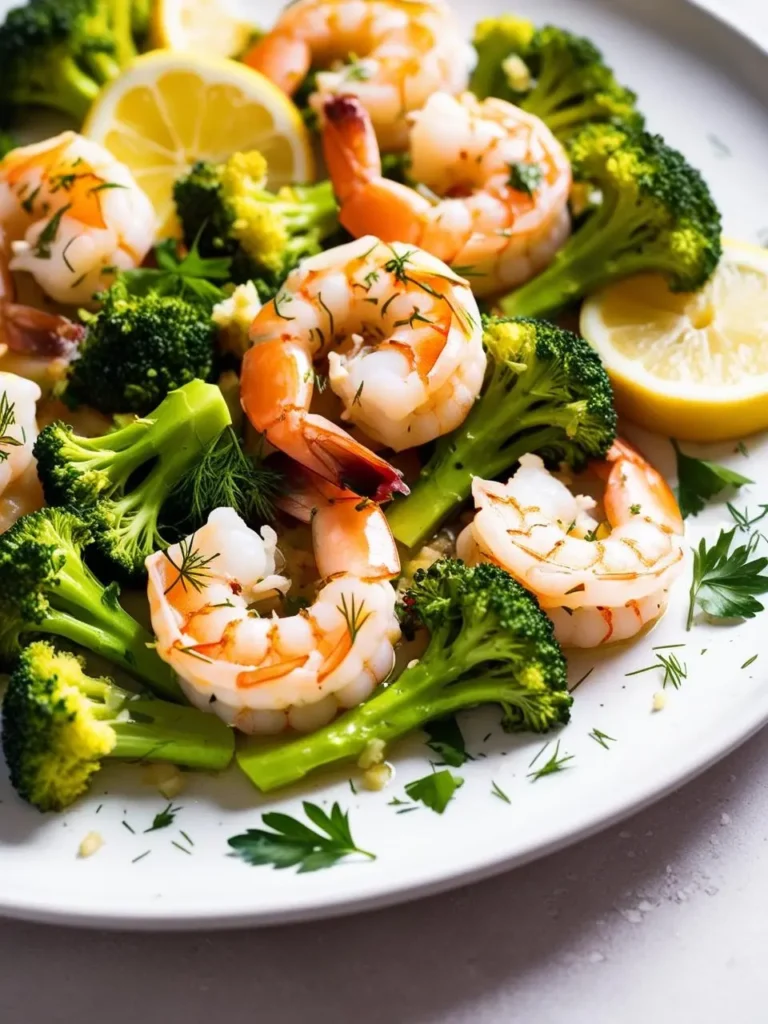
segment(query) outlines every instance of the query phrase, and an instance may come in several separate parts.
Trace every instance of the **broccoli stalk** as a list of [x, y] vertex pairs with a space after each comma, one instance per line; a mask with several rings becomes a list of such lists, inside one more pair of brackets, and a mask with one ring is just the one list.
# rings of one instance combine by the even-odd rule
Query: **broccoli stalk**
[[407, 625], [427, 627], [431, 637], [425, 654], [390, 685], [380, 687], [368, 700], [315, 733], [272, 746], [250, 746], [238, 752], [238, 764], [259, 789], [265, 792], [297, 781], [318, 768], [358, 757], [373, 739], [388, 743], [434, 720], [482, 704], [499, 704], [503, 710], [505, 729], [543, 732], [568, 721], [572, 699], [566, 689], [566, 662], [554, 638], [552, 624], [529, 593], [501, 569], [484, 563], [471, 569], [459, 561], [444, 559], [416, 573], [411, 589], [403, 596]]
[[579, 469], [587, 459], [603, 457], [615, 438], [616, 420], [610, 382], [597, 354], [581, 337], [545, 322], [491, 318], [484, 320], [484, 343], [492, 365], [487, 385], [460, 428], [440, 439], [409, 496], [396, 502], [387, 513], [394, 536], [411, 549], [431, 537], [441, 523], [470, 496], [472, 476], [493, 479], [510, 469], [524, 454], [536, 452], [555, 462], [565, 461]]
[[82, 121], [103, 84], [115, 78], [136, 53], [131, 31], [131, 0], [32, 0], [24, 6], [11, 10], [0, 28], [0, 104], [8, 113], [18, 106], [35, 105], [53, 108]]
[[12, 784], [21, 797], [42, 811], [63, 810], [88, 789], [93, 775], [101, 769], [103, 759], [159, 761], [207, 771], [222, 771], [230, 764], [234, 751], [234, 733], [218, 718], [195, 709], [132, 695], [106, 678], [92, 678], [84, 672], [82, 660], [70, 653], [58, 652], [47, 642], [37, 641], [24, 650], [10, 680], [3, 705], [2, 742]]
[[554, 311], [614, 281], [643, 271], [663, 274], [672, 291], [696, 291], [712, 275], [721, 255], [721, 217], [702, 176], [688, 164], [681, 154], [667, 146], [660, 137], [642, 133], [629, 133], [617, 127], [597, 125], [583, 129], [571, 142], [569, 148], [575, 179], [586, 181], [599, 190], [602, 199], [555, 256], [548, 268], [499, 302], [502, 310], [507, 316], [542, 316]]
[[21, 518], [0, 538], [0, 665], [11, 666], [25, 644], [37, 634], [52, 634], [68, 640], [104, 657], [123, 668], [160, 697], [176, 701], [181, 700], [181, 694], [172, 672], [156, 653], [151, 635], [119, 605], [116, 586], [105, 587], [83, 563], [83, 549], [93, 540], [89, 526], [74, 513], [64, 509], [46, 508]]
[[132, 295], [124, 281], [117, 281], [102, 297], [102, 306], [98, 313], [84, 315], [88, 333], [79, 348], [78, 358], [72, 363], [62, 397], [70, 404], [86, 403], [107, 414], [132, 412], [141, 415], [147, 414], [171, 391], [197, 378], [210, 379], [213, 374], [215, 344], [217, 332], [207, 309], [196, 302], [188, 302], [179, 297], [155, 294]]
[[187, 245], [197, 244], [202, 255], [207, 257], [228, 256], [232, 259], [233, 278], [238, 284], [253, 278], [263, 298], [271, 298], [287, 274], [304, 258], [320, 252], [324, 241], [338, 229], [337, 208], [331, 184], [327, 181], [312, 185], [283, 187], [276, 193], [266, 190], [268, 164], [258, 151], [234, 154], [224, 165], [201, 162], [175, 183], [174, 196]]
[[[227, 442], [217, 460], [217, 472], [226, 479], [234, 467], [246, 475], [243, 490], [247, 499], [255, 482], [247, 461], [230, 431], [231, 417], [225, 400], [218, 387], [196, 380], [171, 393], [154, 412], [104, 436], [89, 438], [77, 436], [69, 426], [59, 421], [46, 426], [37, 439], [34, 450], [46, 499], [50, 505], [77, 507], [88, 520], [98, 552], [112, 570], [129, 579], [143, 576], [145, 558], [166, 545], [160, 526], [165, 507], [187, 478], [196, 479], [201, 465], [208, 465], [208, 452], [220, 452], [220, 438]], [[198, 527], [212, 509], [206, 503], [212, 484], [201, 494], [201, 486], [193, 487], [189, 500], [202, 506], [193, 527]], [[178, 511], [185, 520], [191, 506]]]
[[559, 138], [565, 140], [588, 123], [615, 123], [636, 131], [643, 127], [644, 119], [636, 108], [636, 94], [618, 83], [612, 70], [606, 65], [602, 54], [591, 41], [554, 26], [535, 27], [530, 21], [510, 15], [482, 20], [476, 27], [474, 43], [478, 53], [478, 61], [471, 80], [472, 91], [481, 98], [496, 96], [514, 103], [542, 119]]

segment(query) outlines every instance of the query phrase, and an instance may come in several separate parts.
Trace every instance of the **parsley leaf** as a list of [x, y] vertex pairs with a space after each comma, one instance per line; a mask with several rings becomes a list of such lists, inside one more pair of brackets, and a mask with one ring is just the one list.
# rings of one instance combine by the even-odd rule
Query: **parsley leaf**
[[464, 781], [461, 777], [453, 775], [449, 770], [445, 769], [409, 783], [405, 787], [405, 791], [412, 800], [419, 801], [437, 813], [442, 814], [453, 797], [456, 790], [462, 786]]
[[424, 728], [428, 737], [426, 745], [442, 759], [441, 763], [453, 767], [460, 767], [468, 760], [473, 760], [472, 756], [467, 753], [464, 738], [458, 723], [454, 715], [427, 723]]
[[168, 239], [158, 244], [154, 251], [157, 268], [141, 268], [121, 271], [119, 277], [132, 295], [143, 296], [152, 293], [163, 296], [176, 296], [211, 308], [226, 296], [219, 285], [231, 279], [231, 259], [227, 257], [203, 258], [198, 251], [197, 241], [184, 257], [179, 258], [175, 239]]
[[678, 499], [683, 518], [696, 515], [704, 509], [707, 501], [729, 487], [739, 488], [754, 481], [720, 464], [686, 455], [680, 449], [677, 443], [673, 438], [672, 443], [676, 454], [678, 482]]
[[271, 865], [277, 870], [298, 866], [298, 873], [306, 873], [330, 867], [346, 856], [357, 853], [373, 860], [375, 855], [356, 846], [351, 834], [347, 812], [342, 812], [338, 803], [334, 803], [329, 815], [317, 805], [304, 801], [303, 806], [305, 815], [320, 831], [314, 830], [287, 814], [272, 811], [261, 816], [263, 824], [274, 831], [251, 829], [228, 840], [229, 845], [237, 856], [252, 866]]
[[155, 815], [151, 827], [143, 831], [146, 833], [156, 831], [170, 826], [173, 822], [177, 813], [183, 808], [174, 806], [170, 802], [165, 809]]
[[768, 557], [751, 558], [757, 535], [753, 535], [748, 542], [731, 550], [737, 526], [729, 531], [722, 530], [715, 544], [708, 548], [703, 538], [697, 549], [693, 549], [694, 556], [693, 577], [691, 585], [687, 630], [692, 627], [696, 605], [713, 618], [752, 618], [765, 607], [754, 596], [768, 593], [768, 577], [762, 574], [768, 565]]
[[517, 162], [510, 165], [509, 185], [516, 190], [532, 196], [540, 186], [544, 176], [542, 168], [538, 163]]

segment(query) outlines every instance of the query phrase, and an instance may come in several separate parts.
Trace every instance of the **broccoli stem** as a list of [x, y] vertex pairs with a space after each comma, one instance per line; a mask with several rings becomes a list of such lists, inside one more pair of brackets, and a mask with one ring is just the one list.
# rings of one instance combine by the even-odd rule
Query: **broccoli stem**
[[313, 771], [340, 762], [358, 758], [372, 739], [389, 743], [424, 726], [427, 722], [479, 705], [489, 703], [516, 705], [530, 700], [530, 693], [518, 684], [507, 668], [503, 680], [495, 679], [492, 670], [484, 671], [485, 666], [499, 656], [498, 645], [488, 638], [486, 624], [464, 628], [453, 642], [445, 646], [450, 627], [434, 630], [425, 654], [417, 664], [405, 670], [395, 682], [376, 691], [371, 698], [314, 733], [277, 744], [247, 746], [237, 753], [237, 763], [259, 790], [265, 792], [297, 782]]
[[49, 592], [49, 599], [52, 610], [39, 625], [38, 631], [42, 633], [50, 632], [68, 639], [122, 666], [130, 674], [145, 684], [159, 697], [176, 702], [182, 702], [183, 698], [173, 672], [158, 656], [152, 645], [153, 637], [115, 602], [105, 602], [106, 589], [80, 561], [73, 568], [68, 559], [59, 570], [56, 587]]
[[[532, 411], [507, 392], [501, 381], [493, 379], [481, 406], [476, 405], [460, 430], [460, 437], [448, 436], [440, 440], [432, 457], [423, 469], [409, 496], [394, 503], [386, 513], [395, 539], [410, 549], [420, 546], [435, 533], [443, 521], [470, 497], [473, 475], [492, 480], [512, 467], [523, 455], [540, 450], [563, 439], [564, 427], [558, 420], [567, 418], [568, 406], [560, 409], [546, 402]], [[508, 440], [511, 429], [515, 434]]]
[[104, 85], [119, 75], [121, 70], [121, 65], [109, 52], [94, 50], [88, 52], [84, 58], [89, 70], [100, 84]]
[[58, 62], [54, 82], [42, 81], [14, 89], [14, 102], [19, 105], [49, 106], [70, 115], [81, 123], [100, 90], [99, 85], [87, 74], [83, 71], [72, 57], [62, 56]]
[[159, 701], [139, 699], [129, 701], [124, 708], [131, 716], [131, 721], [113, 720], [110, 724], [117, 738], [116, 745], [108, 756], [112, 758], [168, 762], [193, 769], [222, 772], [230, 764], [234, 751], [234, 732], [218, 717], [195, 709]]

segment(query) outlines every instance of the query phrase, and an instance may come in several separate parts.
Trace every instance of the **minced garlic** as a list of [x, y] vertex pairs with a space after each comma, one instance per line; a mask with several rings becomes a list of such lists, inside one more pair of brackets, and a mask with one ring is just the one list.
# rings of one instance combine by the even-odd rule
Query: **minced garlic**
[[83, 859], [93, 856], [104, 844], [104, 838], [97, 832], [91, 831], [82, 840], [78, 848], [78, 857]]

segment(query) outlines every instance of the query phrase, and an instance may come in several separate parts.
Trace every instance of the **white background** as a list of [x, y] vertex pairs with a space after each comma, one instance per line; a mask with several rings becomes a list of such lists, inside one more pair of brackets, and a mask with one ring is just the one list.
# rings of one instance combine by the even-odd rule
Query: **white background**
[[[222, 1022], [412, 1024], [478, 1024], [519, 1021], [534, 1024], [637, 1024], [677, 1022], [758, 1024], [768, 1020], [764, 986], [768, 934], [768, 732], [764, 732], [729, 759], [659, 805], [600, 836], [529, 867], [457, 893], [351, 919], [257, 932], [147, 936], [100, 934], [13, 923], [0, 923], [0, 1019], [6, 1024], [66, 1024], [217, 1021]], [[768, 13], [762, 0], [707, 0], [707, 6], [717, 9], [768, 44]]]

